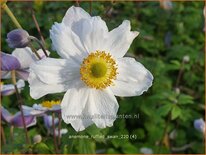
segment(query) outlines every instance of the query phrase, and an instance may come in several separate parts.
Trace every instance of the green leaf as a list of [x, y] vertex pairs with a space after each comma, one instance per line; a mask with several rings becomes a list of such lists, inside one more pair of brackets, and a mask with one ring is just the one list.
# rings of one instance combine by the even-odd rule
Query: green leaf
[[178, 103], [181, 104], [193, 104], [194, 103], [193, 98], [192, 96], [188, 95], [181, 94], [178, 99]]
[[171, 111], [173, 104], [166, 104], [162, 106], [157, 110], [157, 114], [161, 116], [165, 116]]
[[126, 144], [122, 146], [122, 151], [126, 154], [133, 154], [138, 152], [138, 150], [135, 146], [130, 143], [124, 143]]
[[78, 140], [79, 142], [77, 147], [78, 153], [83, 154], [95, 154], [95, 149], [96, 147], [94, 141], [91, 141], [91, 139], [80, 139]]
[[174, 106], [172, 110], [171, 116], [172, 118], [171, 119], [173, 120], [177, 118], [181, 115], [181, 110], [178, 106]]
[[105, 139], [103, 133], [102, 133], [100, 128], [98, 128], [94, 125], [90, 126], [90, 127], [86, 129], [86, 133], [90, 135], [92, 139], [93, 138], [95, 141], [100, 142], [105, 142]]
[[32, 148], [33, 153], [42, 154], [51, 154], [52, 152], [46, 144], [42, 142], [38, 143], [37, 143], [33, 146], [33, 150]]

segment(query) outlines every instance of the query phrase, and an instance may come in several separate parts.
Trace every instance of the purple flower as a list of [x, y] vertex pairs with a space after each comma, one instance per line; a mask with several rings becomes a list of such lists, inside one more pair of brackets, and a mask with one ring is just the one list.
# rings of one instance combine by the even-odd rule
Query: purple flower
[[44, 109], [39, 109], [37, 104], [35, 104], [31, 107], [24, 105], [22, 107], [25, 114], [36, 116], [44, 116], [44, 115], [47, 111]]
[[[1, 52], [1, 73], [2, 79], [6, 79], [11, 78], [11, 72], [9, 71], [15, 70], [17, 78], [23, 79], [26, 80], [28, 79], [29, 72], [29, 68], [32, 63], [39, 60], [36, 56], [31, 50], [31, 49], [27, 47], [25, 48], [18, 48], [13, 51], [12, 54], [8, 54]], [[44, 58], [45, 56], [42, 50], [41, 49], [36, 52], [40, 55], [40, 57]], [[49, 51], [46, 52], [50, 53]]]
[[[3, 107], [0, 108], [1, 112], [1, 117], [3, 121], [15, 127], [22, 128], [23, 128], [23, 122], [21, 114], [21, 112], [18, 112], [14, 115], [13, 115], [10, 113]], [[36, 124], [36, 117], [34, 116], [28, 115], [24, 115], [25, 123], [27, 128], [31, 126], [37, 125]]]
[[204, 134], [205, 132], [205, 121], [201, 118], [199, 119], [194, 120], [194, 125], [195, 129], [196, 129]]
[[6, 40], [9, 46], [9, 47], [14, 48], [23, 48], [27, 46], [28, 46], [28, 45], [30, 41], [28, 32], [22, 29], [16, 29], [14, 30], [13, 30], [7, 34], [7, 40]]
[[[43, 118], [44, 118], [44, 124], [47, 129], [48, 133], [52, 135], [53, 135], [53, 131], [52, 120], [52, 116], [51, 115], [47, 115], [45, 114]], [[67, 133], [69, 131], [66, 129], [60, 129], [60, 136], [62, 136], [62, 135]], [[59, 122], [59, 120], [60, 119], [56, 118], [54, 120], [54, 125], [57, 126]], [[58, 133], [58, 128], [55, 127], [55, 134], [57, 137]]]
[[[11, 95], [15, 93], [15, 88], [13, 84], [5, 84], [1, 83], [0, 86], [1, 89], [0, 90], [2, 96], [7, 96]], [[23, 80], [19, 80], [18, 82], [17, 80], [17, 87], [20, 92], [21, 90], [25, 85], [25, 82]]]

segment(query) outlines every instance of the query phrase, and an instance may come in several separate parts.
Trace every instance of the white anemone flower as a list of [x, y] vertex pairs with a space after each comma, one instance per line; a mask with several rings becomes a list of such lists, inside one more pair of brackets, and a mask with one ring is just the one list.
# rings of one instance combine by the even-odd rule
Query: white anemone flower
[[63, 59], [46, 58], [31, 65], [29, 78], [28, 80], [30, 84], [30, 94], [35, 100], [47, 94], [66, 92], [61, 103], [62, 117], [65, 123], [71, 124], [76, 131], [82, 131], [87, 127], [94, 123], [99, 128], [111, 127], [116, 117], [119, 106], [115, 96], [120, 96], [124, 97], [129, 96], [136, 96], [140, 95], [152, 85], [153, 77], [151, 73], [141, 64], [133, 58], [123, 57], [126, 53], [135, 37], [139, 34], [139, 32], [129, 30], [131, 29], [130, 22], [126, 20], [118, 27], [110, 31], [109, 31], [105, 22], [98, 16], [91, 17], [90, 15], [81, 8], [72, 6], [68, 10], [61, 23], [55, 23], [50, 31], [50, 35], [54, 49]]

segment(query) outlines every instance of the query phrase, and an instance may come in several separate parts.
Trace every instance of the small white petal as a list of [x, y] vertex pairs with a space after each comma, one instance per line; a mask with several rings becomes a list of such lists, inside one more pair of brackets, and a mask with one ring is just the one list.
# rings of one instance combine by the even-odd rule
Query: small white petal
[[32, 64], [30, 68], [30, 71], [34, 72], [40, 80], [46, 84], [56, 84], [65, 83], [69, 83], [73, 80], [78, 79], [80, 80], [80, 71], [79, 73], [80, 66], [73, 61], [71, 59], [70, 61], [63, 59], [46, 58], [44, 59]]
[[17, 88], [21, 88], [25, 87], [25, 83], [24, 80], [18, 80], [16, 84], [17, 84]]
[[114, 57], [119, 58], [123, 57], [125, 55], [133, 41], [137, 36], [140, 33], [136, 31], [131, 31], [131, 27], [130, 22], [131, 21], [125, 20], [120, 26], [116, 28], [109, 32], [109, 35], [107, 43], [106, 42], [107, 49]]
[[92, 89], [92, 91], [90, 93], [90, 99], [88, 103], [87, 103], [89, 107], [88, 107], [90, 115], [94, 117], [92, 119], [96, 126], [100, 128], [111, 127], [116, 119], [116, 116], [119, 106], [117, 101], [111, 90], [108, 88], [104, 90], [100, 90]]
[[97, 50], [104, 50], [105, 48], [105, 44], [109, 33], [108, 30], [106, 23], [98, 16], [97, 16], [87, 19], [83, 19], [78, 22], [74, 23], [72, 29], [79, 37], [82, 43], [86, 49], [88, 53], [93, 52], [94, 52]]
[[85, 57], [86, 51], [81, 42], [78, 36], [72, 31], [70, 27], [68, 27], [62, 23], [61, 24], [55, 23], [50, 31], [50, 39], [51, 37], [53, 47], [61, 57], [67, 59], [71, 59], [71, 58], [81, 63], [81, 59], [82, 59]]
[[[37, 57], [32, 51], [29, 47], [25, 47], [27, 48], [16, 48], [12, 53], [12, 55], [16, 57], [19, 61], [21, 65], [21, 68], [24, 69], [29, 68], [32, 63], [39, 60]], [[44, 50], [40, 49], [36, 52], [41, 56], [39, 57], [43, 57], [44, 56], [43, 51]], [[47, 51], [48, 54], [51, 52]]]
[[38, 99], [43, 96], [49, 94], [58, 93], [66, 91], [68, 88], [63, 84], [47, 84], [41, 81], [38, 77], [34, 72], [30, 72], [29, 78], [28, 81], [30, 85], [30, 94], [32, 98], [37, 99]]
[[86, 87], [85, 87], [83, 83], [81, 84], [68, 90], [64, 96], [64, 97], [61, 104], [62, 113], [62, 117], [65, 123], [69, 124], [70, 123], [76, 131], [80, 131], [84, 130], [87, 126], [91, 125], [92, 121], [89, 119], [83, 118], [84, 116], [85, 106], [88, 101], [89, 93], [89, 89]]
[[91, 17], [87, 12], [80, 7], [75, 7], [73, 6], [69, 8], [66, 13], [62, 21], [66, 26], [72, 27], [73, 24], [81, 20], [82, 19], [86, 19]]
[[111, 86], [112, 92], [113, 90], [114, 95], [119, 96], [125, 97], [128, 96], [135, 96], [140, 95], [145, 91], [147, 91], [150, 86], [151, 86], [153, 81], [153, 77], [151, 73], [141, 64], [134, 59], [132, 58], [124, 57], [126, 58], [121, 58], [117, 59], [118, 69], [117, 79], [114, 82], [114, 86]]

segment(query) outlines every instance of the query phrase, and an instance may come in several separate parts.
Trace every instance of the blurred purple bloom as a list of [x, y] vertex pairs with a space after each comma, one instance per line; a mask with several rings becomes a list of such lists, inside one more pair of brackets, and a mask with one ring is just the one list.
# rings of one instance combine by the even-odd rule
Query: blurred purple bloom
[[[23, 121], [21, 116], [21, 112], [18, 112], [14, 115], [13, 115], [10, 113], [3, 107], [0, 108], [1, 112], [1, 117], [3, 121], [15, 127], [22, 128], [23, 128]], [[27, 115], [24, 116], [25, 119], [25, 123], [27, 128], [31, 126], [37, 125], [36, 124], [36, 117]]]
[[22, 29], [16, 29], [14, 30], [13, 30], [7, 34], [7, 40], [6, 40], [9, 46], [9, 47], [14, 48], [23, 48], [27, 46], [28, 46], [28, 45], [30, 41], [28, 32]]
[[[43, 118], [44, 120], [44, 124], [45, 126], [49, 131], [52, 127], [52, 116], [51, 115], [47, 115], [45, 114]], [[58, 124], [59, 120], [58, 118], [55, 118], [54, 121], [55, 126]]]
[[24, 105], [22, 106], [24, 113], [28, 115], [39, 116], [44, 116], [44, 115], [47, 110], [41, 109], [39, 109], [37, 104], [35, 104], [31, 107]]
[[[53, 131], [52, 120], [52, 116], [50, 115], [46, 115], [45, 113], [44, 118], [44, 124], [47, 129], [48, 133], [52, 135], [53, 135]], [[60, 136], [67, 133], [69, 131], [66, 129], [60, 129]], [[59, 120], [60, 119], [56, 118], [54, 120], [54, 125], [57, 126], [59, 122]], [[55, 134], [57, 137], [58, 133], [58, 130], [55, 126]]]
[[[6, 79], [11, 78], [11, 72], [9, 71], [16, 70], [16, 74], [17, 78], [18, 78], [26, 80], [28, 79], [29, 72], [29, 68], [32, 63], [39, 60], [29, 47], [25, 47], [27, 48], [18, 48], [13, 51], [12, 54], [8, 54], [1, 52], [2, 59], [1, 60], [1, 73], [2, 79]], [[41, 49], [36, 52], [40, 55], [40, 57], [44, 58], [45, 56], [42, 50]], [[47, 51], [49, 55], [49, 53], [51, 52]]]
[[1, 65], [2, 63], [1, 68], [1, 70], [5, 71], [9, 71], [14, 70], [22, 68], [21, 67], [20, 63], [17, 58], [11, 55], [1, 52], [1, 62], [2, 60]]
[[195, 129], [196, 129], [204, 134], [205, 132], [205, 121], [201, 118], [199, 119], [194, 120], [194, 125]]
[[[15, 93], [15, 88], [13, 84], [2, 84], [1, 82], [0, 89], [1, 87], [0, 91], [2, 96], [7, 96], [11, 95]], [[17, 83], [17, 87], [20, 92], [21, 90], [25, 85], [25, 82], [22, 80], [18, 80]]]

